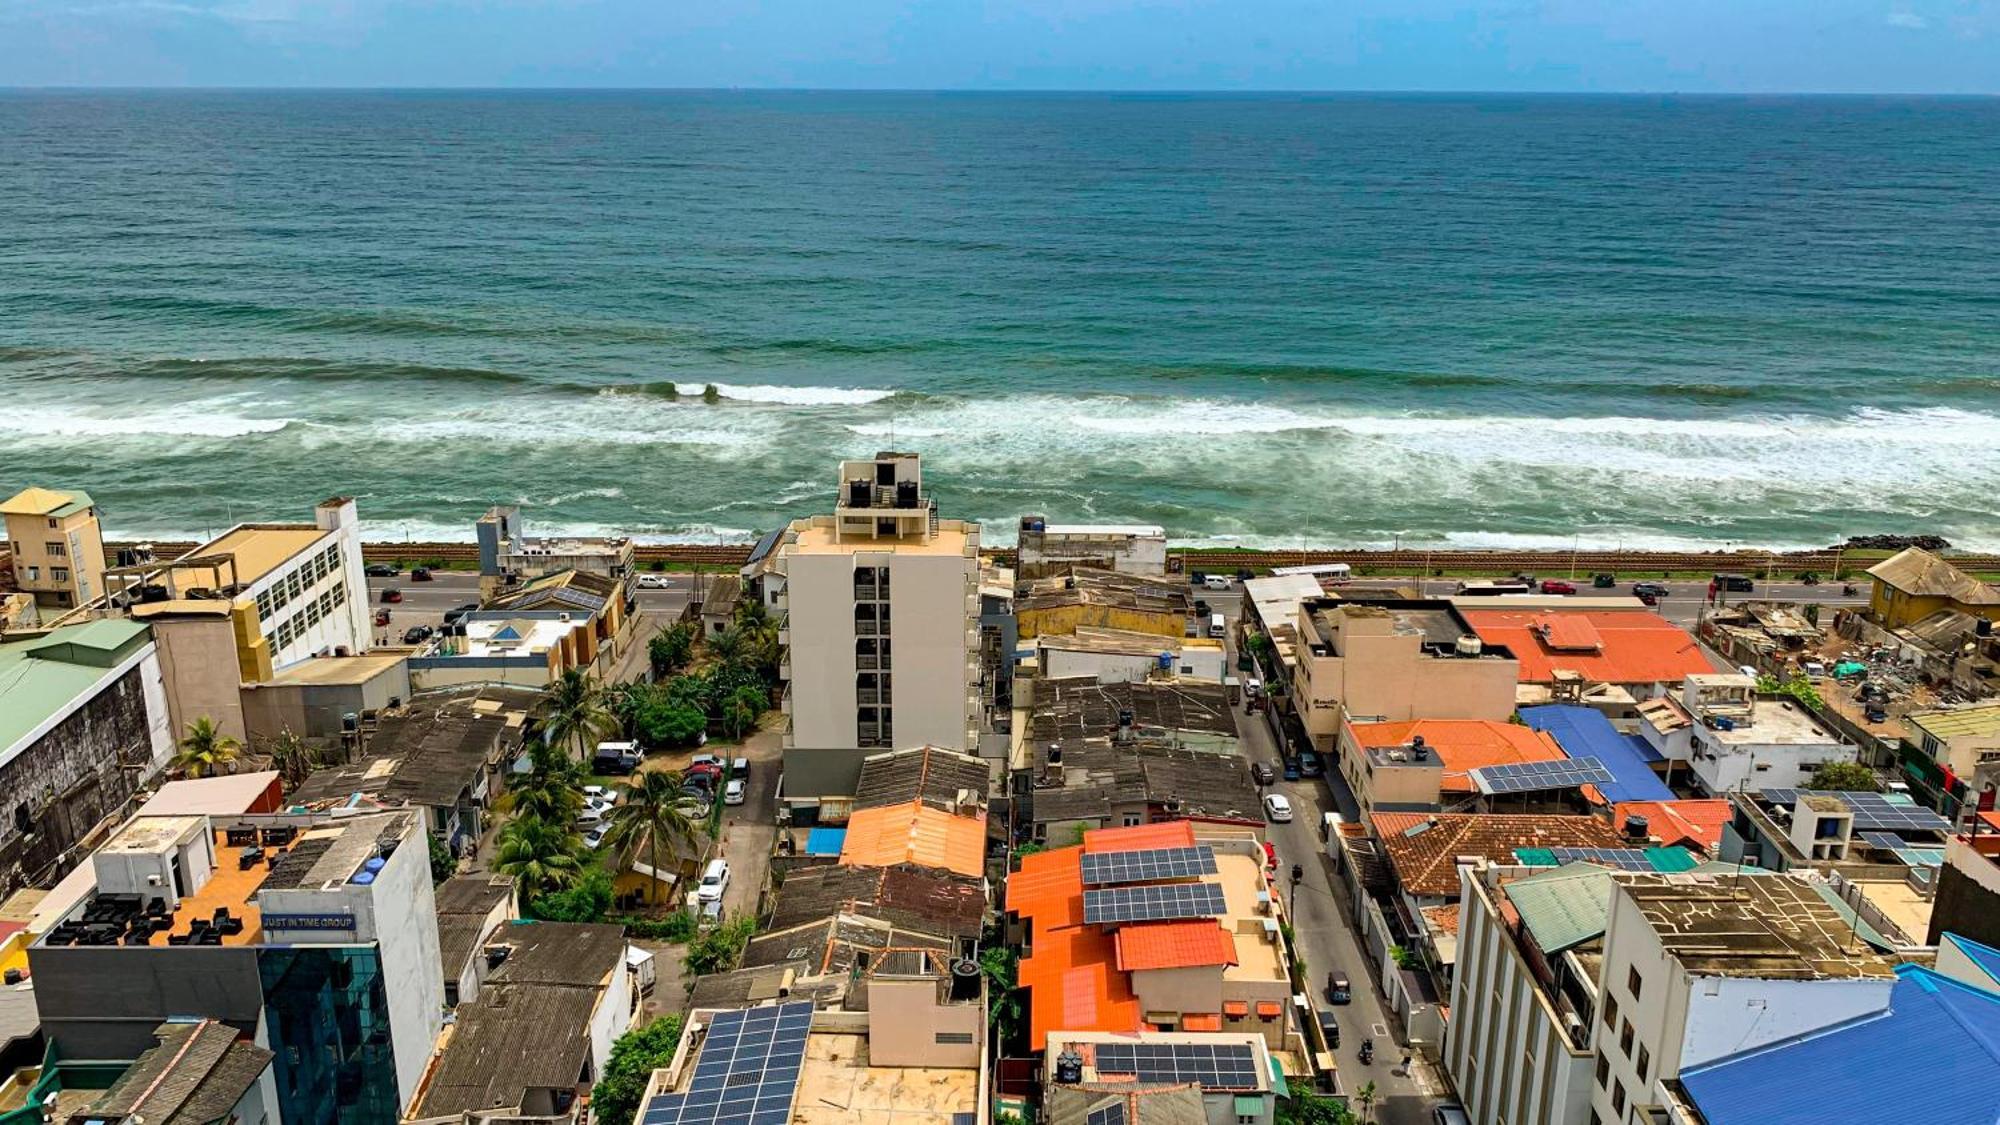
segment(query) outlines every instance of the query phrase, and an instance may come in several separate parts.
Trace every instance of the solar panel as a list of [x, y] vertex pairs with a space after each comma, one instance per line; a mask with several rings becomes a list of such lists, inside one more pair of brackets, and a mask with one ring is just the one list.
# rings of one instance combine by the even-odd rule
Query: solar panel
[[1582, 847], [1554, 847], [1549, 850], [1559, 865], [1576, 862], [1587, 862], [1629, 871], [1650, 872], [1656, 869], [1645, 849], [1625, 849]]
[[1616, 777], [1596, 758], [1582, 758], [1500, 765], [1471, 770], [1469, 774], [1484, 795], [1538, 791], [1615, 783]]
[[1143, 1043], [1100, 1043], [1095, 1046], [1095, 1064], [1100, 1077], [1107, 1074], [1131, 1075], [1141, 1082], [1198, 1083], [1205, 1089], [1254, 1090], [1258, 1084], [1255, 1056], [1251, 1047], [1243, 1044]]
[[1084, 891], [1085, 922], [1089, 924], [1220, 916], [1226, 912], [1224, 896], [1220, 885], [1212, 883], [1192, 883], [1151, 886], [1119, 887]]
[[1119, 1100], [1086, 1114], [1086, 1125], [1126, 1125], [1127, 1118], [1125, 1110], [1125, 1104], [1121, 1096]]
[[1891, 850], [1899, 849], [1906, 846], [1905, 841], [1899, 836], [1893, 833], [1881, 831], [1863, 831], [1858, 834], [1863, 841], [1875, 847]]
[[1087, 885], [1106, 885], [1191, 877], [1218, 873], [1217, 863], [1212, 846], [1199, 846], [1084, 854], [1081, 863], [1082, 881]]
[[1777, 788], [1761, 790], [1760, 795], [1767, 803], [1788, 807], [1795, 806], [1802, 797], [1831, 796], [1843, 802], [1853, 814], [1852, 828], [1857, 832], [1881, 830], [1901, 830], [1949, 834], [1954, 830], [1951, 822], [1930, 809], [1917, 805], [1891, 802], [1880, 794], [1860, 792], [1828, 791]]
[[796, 1002], [720, 1013], [710, 1023], [688, 1087], [684, 1091], [656, 1096], [646, 1107], [640, 1120], [643, 1125], [788, 1125], [814, 1009], [812, 1002]]

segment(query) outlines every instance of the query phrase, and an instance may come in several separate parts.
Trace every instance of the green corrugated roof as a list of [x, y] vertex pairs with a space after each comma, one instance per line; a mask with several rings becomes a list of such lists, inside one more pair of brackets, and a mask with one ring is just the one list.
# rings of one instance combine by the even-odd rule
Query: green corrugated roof
[[1268, 1054], [1267, 1059], [1272, 1078], [1273, 1090], [1280, 1097], [1290, 1098], [1291, 1094], [1282, 1064], [1275, 1054]]
[[1965, 735], [1982, 736], [2000, 733], [2000, 704], [1988, 704], [1952, 710], [1913, 713], [1905, 716], [1905, 721], [1940, 739], [1948, 739]]
[[1547, 848], [1515, 848], [1516, 859], [1523, 865], [1549, 867], [1556, 866], [1556, 860], [1551, 849]]
[[1613, 884], [1611, 870], [1591, 864], [1576, 863], [1506, 883], [1505, 892], [1544, 952], [1553, 955], [1601, 935], [1607, 925]]
[[150, 630], [143, 624], [121, 619], [108, 619], [55, 630], [41, 638], [0, 646], [0, 754], [9, 749], [103, 678], [107, 670], [123, 660], [150, 637]]
[[1645, 849], [1646, 857], [1656, 871], [1664, 873], [1679, 873], [1693, 870], [1699, 863], [1696, 859], [1686, 848], [1679, 846], [1651, 847]]

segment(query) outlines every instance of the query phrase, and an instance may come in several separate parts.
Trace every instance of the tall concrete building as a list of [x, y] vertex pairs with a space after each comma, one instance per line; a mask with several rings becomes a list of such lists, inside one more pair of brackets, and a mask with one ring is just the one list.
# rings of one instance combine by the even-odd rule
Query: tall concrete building
[[793, 521], [777, 543], [775, 606], [784, 618], [782, 676], [786, 679], [787, 749], [828, 750], [933, 746], [963, 751], [977, 745], [979, 525], [939, 518], [935, 502], [923, 487], [920, 460], [916, 454], [880, 453], [874, 459], [841, 462], [835, 514]]
[[40, 605], [67, 609], [88, 603], [103, 593], [104, 551], [96, 506], [87, 493], [31, 487], [0, 503], [0, 517], [4, 517], [16, 585], [23, 592], [32, 594]]

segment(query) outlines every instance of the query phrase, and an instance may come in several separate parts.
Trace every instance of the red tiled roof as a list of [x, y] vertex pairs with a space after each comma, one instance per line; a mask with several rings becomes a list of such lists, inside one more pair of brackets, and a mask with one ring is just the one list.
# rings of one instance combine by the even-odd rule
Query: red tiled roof
[[[1460, 608], [1463, 615], [1484, 642], [1506, 646], [1518, 658], [1521, 683], [1550, 683], [1556, 669], [1575, 671], [1590, 681], [1620, 684], [1677, 683], [1688, 674], [1714, 671], [1689, 633], [1654, 613], [1622, 610], [1516, 610]], [[1587, 643], [1594, 634], [1596, 645]]]
[[1194, 846], [1193, 824], [1184, 819], [1124, 827], [1095, 829], [1084, 832], [1083, 851], [1088, 854]]
[[1408, 745], [1414, 737], [1421, 735], [1442, 764], [1441, 788], [1448, 792], [1477, 792], [1466, 771], [1497, 765], [1562, 760], [1567, 756], [1551, 735], [1518, 724], [1480, 720], [1422, 720], [1410, 722], [1362, 723], [1351, 726], [1356, 740], [1363, 748], [1386, 749]]
[[1221, 1016], [1216, 1013], [1184, 1013], [1180, 1020], [1180, 1030], [1190, 1032], [1219, 1032], [1221, 1028]]
[[[1513, 863], [1515, 849], [1537, 847], [1622, 847], [1624, 842], [1605, 820], [1595, 816], [1520, 814], [1481, 814], [1375, 813], [1371, 823], [1405, 891], [1419, 897], [1456, 897], [1460, 891], [1456, 863], [1458, 856], [1473, 856]], [[1410, 836], [1410, 831], [1428, 823], [1424, 830]]]
[[1705, 852], [1713, 853], [1720, 845], [1723, 827], [1732, 819], [1733, 811], [1729, 800], [1717, 799], [1625, 802], [1615, 805], [1613, 822], [1622, 832], [1629, 816], [1636, 815], [1646, 818], [1649, 835], [1659, 837], [1664, 845], [1691, 844]]
[[1125, 971], [1231, 965], [1238, 963], [1233, 938], [1212, 920], [1186, 920], [1128, 924], [1116, 930], [1115, 941], [1118, 968]]

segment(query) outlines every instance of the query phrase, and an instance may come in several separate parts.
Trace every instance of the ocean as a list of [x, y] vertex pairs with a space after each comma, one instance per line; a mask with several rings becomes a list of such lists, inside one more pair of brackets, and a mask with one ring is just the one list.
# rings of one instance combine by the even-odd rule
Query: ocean
[[179, 539], [245, 520], [300, 520], [326, 494], [356, 495], [373, 538], [464, 539], [489, 503], [525, 504], [531, 529], [618, 530], [656, 541], [734, 542], [832, 504], [835, 459], [891, 448], [920, 451], [944, 515], [982, 520], [1004, 542], [1023, 512], [1065, 521], [1162, 523], [1175, 539], [1256, 545], [1825, 545], [1854, 534], [1931, 531], [1965, 547], [2000, 548], [2000, 100], [1565, 96], [1148, 96], [733, 92], [70, 92], [0, 91], [0, 494], [31, 483], [89, 489], [116, 535]]

